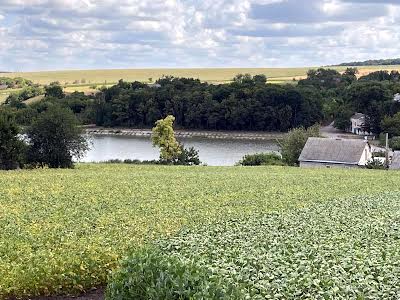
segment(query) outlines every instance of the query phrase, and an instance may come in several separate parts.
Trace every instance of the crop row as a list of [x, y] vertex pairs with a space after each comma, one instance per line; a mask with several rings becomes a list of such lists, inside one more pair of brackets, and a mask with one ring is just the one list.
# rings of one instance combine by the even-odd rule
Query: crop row
[[[168, 295], [167, 299], [190, 299], [201, 299], [205, 294], [207, 299], [400, 299], [400, 193], [389, 193], [381, 196], [371, 197], [359, 197], [338, 201], [331, 201], [281, 213], [255, 214], [248, 218], [223, 220], [211, 225], [182, 230], [174, 237], [160, 240], [151, 247], [135, 253], [123, 262], [121, 270], [115, 273], [108, 289], [108, 299], [132, 299], [132, 295], [137, 299], [165, 299], [153, 295]], [[148, 288], [138, 291], [143, 285]]]

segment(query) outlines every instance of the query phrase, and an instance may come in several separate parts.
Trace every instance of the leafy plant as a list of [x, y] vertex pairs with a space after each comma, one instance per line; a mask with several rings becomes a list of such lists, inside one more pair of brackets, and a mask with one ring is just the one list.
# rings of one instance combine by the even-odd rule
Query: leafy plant
[[206, 299], [213, 300], [238, 300], [243, 299], [243, 295], [241, 291], [233, 285], [225, 282], [223, 278], [216, 276], [209, 270], [200, 267], [192, 261], [184, 261], [172, 256], [163, 255], [156, 247], [138, 251], [122, 262], [120, 269], [113, 274], [107, 287], [106, 299], [113, 300], [117, 299], [154, 300]]
[[284, 166], [285, 164], [282, 160], [281, 156], [275, 153], [258, 153], [254, 154], [244, 155], [243, 159], [238, 162], [238, 165], [247, 166], [254, 166], [269, 165], [280, 166]]

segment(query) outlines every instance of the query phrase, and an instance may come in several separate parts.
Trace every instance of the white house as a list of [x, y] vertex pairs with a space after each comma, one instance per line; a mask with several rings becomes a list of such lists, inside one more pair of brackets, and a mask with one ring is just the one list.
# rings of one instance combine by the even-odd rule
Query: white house
[[351, 133], [359, 135], [371, 135], [371, 133], [365, 130], [366, 116], [365, 114], [359, 113], [355, 113], [350, 119], [351, 124], [349, 130]]
[[318, 138], [312, 137], [307, 140], [299, 158], [300, 167], [362, 167], [372, 160], [372, 153], [370, 144], [366, 140], [358, 139], [342, 139]]

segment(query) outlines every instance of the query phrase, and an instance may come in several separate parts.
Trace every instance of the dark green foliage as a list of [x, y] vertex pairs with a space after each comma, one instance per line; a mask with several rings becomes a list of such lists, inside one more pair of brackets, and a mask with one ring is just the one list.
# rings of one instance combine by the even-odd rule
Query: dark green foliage
[[185, 128], [219, 130], [251, 130], [284, 131], [300, 125], [309, 126], [322, 120], [322, 97], [316, 89], [311, 86], [298, 88], [291, 85], [282, 86], [266, 84], [266, 77], [262, 75], [253, 76], [247, 75], [237, 75], [230, 84], [212, 85], [193, 79], [167, 77], [160, 79], [156, 82], [161, 87], [154, 88], [138, 82], [129, 83], [121, 81], [116, 85], [109, 88], [103, 89], [103, 94], [98, 95], [93, 108], [95, 112], [94, 120], [97, 125], [108, 126], [124, 126], [147, 127], [153, 126], [154, 122], [170, 114], [175, 116], [175, 123], [178, 128]]
[[238, 289], [226, 282], [220, 277], [215, 275], [209, 270], [200, 267], [194, 262], [181, 260], [177, 258], [165, 255], [159, 251], [154, 247], [140, 250], [133, 254], [122, 262], [120, 269], [113, 274], [110, 279], [107, 287], [106, 296], [106, 300], [127, 300], [131, 299], [140, 300], [203, 300], [237, 300], [244, 299], [242, 294]]
[[316, 70], [312, 69], [307, 72], [307, 79], [300, 80], [298, 84], [301, 85], [310, 85], [314, 86], [318, 88], [327, 88], [325, 89], [336, 88], [343, 84], [343, 80], [344, 81], [341, 74], [337, 71], [333, 69], [328, 69], [320, 68]]
[[400, 65], [400, 58], [395, 58], [393, 59], [384, 59], [370, 60], [353, 62], [343, 63], [335, 66], [373, 66], [384, 65], [382, 66], [389, 65]]
[[389, 71], [385, 70], [379, 70], [381, 71], [377, 71], [370, 73], [367, 75], [360, 77], [359, 81], [399, 81], [400, 79], [400, 73], [397, 71], [391, 71], [389, 74]]
[[65, 95], [61, 86], [58, 82], [54, 82], [49, 85], [45, 87], [45, 93], [46, 97], [52, 97], [57, 98], [59, 99], [64, 98]]
[[389, 137], [398, 136], [400, 136], [400, 112], [399, 112], [392, 117], [387, 116], [383, 119], [381, 123], [382, 129], [383, 132], [389, 134]]
[[199, 158], [199, 152], [194, 147], [186, 148], [185, 148], [183, 144], [180, 144], [181, 149], [181, 153], [179, 154], [174, 162], [175, 165], [200, 165], [201, 163], [200, 159]]
[[395, 136], [397, 137], [394, 137], [390, 139], [390, 143], [389, 144], [391, 149], [395, 151], [396, 151], [400, 150], [400, 136]]
[[13, 116], [9, 113], [5, 111], [0, 111], [0, 169], [5, 170], [15, 169], [22, 166], [26, 149], [25, 144], [18, 136], [19, 132], [19, 129], [15, 121]]
[[372, 160], [367, 163], [365, 167], [368, 169], [374, 169], [381, 170], [386, 169], [386, 168], [385, 164], [378, 160]]
[[257, 166], [268, 165], [281, 166], [286, 165], [282, 160], [281, 156], [275, 153], [258, 153], [254, 154], [244, 155], [243, 159], [238, 162], [238, 165], [247, 166]]
[[47, 166], [51, 168], [69, 168], [73, 167], [73, 158], [80, 158], [88, 148], [88, 142], [82, 135], [82, 129], [78, 126], [78, 122], [71, 110], [55, 105], [48, 108], [45, 112], [41, 113], [37, 119], [27, 130], [27, 135], [29, 139], [28, 162], [33, 165], [43, 166]]

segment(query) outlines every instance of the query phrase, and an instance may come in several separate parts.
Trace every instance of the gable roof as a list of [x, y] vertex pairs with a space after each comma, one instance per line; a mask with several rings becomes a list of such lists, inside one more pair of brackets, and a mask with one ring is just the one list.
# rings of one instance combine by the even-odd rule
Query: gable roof
[[357, 139], [340, 139], [318, 138], [312, 137], [307, 140], [306, 144], [303, 149], [298, 161], [320, 162], [349, 164], [353, 164], [357, 165], [361, 158], [366, 145], [368, 144], [365, 140]]
[[356, 113], [350, 118], [352, 119], [365, 120], [365, 116], [366, 118], [365, 114], [360, 113]]
[[390, 169], [400, 169], [400, 151], [394, 151], [393, 157], [392, 160], [390, 167]]

